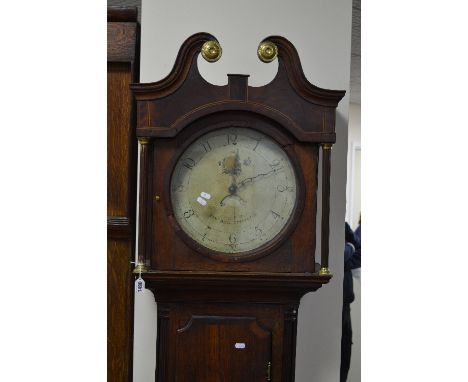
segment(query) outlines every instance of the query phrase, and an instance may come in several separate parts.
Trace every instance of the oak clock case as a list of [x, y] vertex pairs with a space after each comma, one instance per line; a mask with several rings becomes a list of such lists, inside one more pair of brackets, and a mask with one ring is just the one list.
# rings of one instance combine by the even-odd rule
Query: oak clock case
[[[331, 275], [328, 266], [329, 205], [331, 147], [335, 141], [335, 111], [345, 92], [320, 88], [308, 82], [304, 75], [297, 52], [291, 42], [280, 36], [270, 36], [259, 44], [258, 56], [265, 63], [278, 59], [278, 73], [273, 81], [262, 87], [248, 86], [248, 75], [229, 74], [227, 86], [212, 85], [201, 77], [196, 61], [200, 53], [208, 62], [217, 62], [223, 50], [215, 37], [206, 33], [198, 33], [188, 38], [181, 47], [172, 72], [160, 82], [131, 85], [137, 104], [137, 134], [140, 145], [140, 176], [138, 258], [137, 271], [141, 271], [147, 287], [152, 290], [158, 304], [156, 378], [158, 382], [181, 381], [216, 382], [237, 380], [294, 382], [297, 314], [301, 297], [329, 282]], [[322, 243], [320, 255], [315, 253], [317, 221]], [[317, 202], [322, 204], [322, 216], [317, 220]], [[322, 199], [316, 200], [319, 181], [322, 188]], [[323, 176], [318, 179], [319, 165]]]
[[133, 269], [132, 263], [135, 258], [136, 201], [137, 197], [136, 193], [138, 149], [136, 137], [136, 104], [129, 87], [132, 82], [138, 81], [140, 27], [138, 22], [137, 7], [108, 7], [107, 16], [107, 373], [109, 382], [128, 382], [132, 380], [133, 368], [133, 308], [134, 304]]

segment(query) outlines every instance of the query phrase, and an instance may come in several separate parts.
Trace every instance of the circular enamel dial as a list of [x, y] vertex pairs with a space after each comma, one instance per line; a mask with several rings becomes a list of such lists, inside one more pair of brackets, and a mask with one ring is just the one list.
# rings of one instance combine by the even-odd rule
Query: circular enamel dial
[[176, 164], [171, 179], [171, 201], [175, 218], [184, 232], [192, 239], [204, 247], [214, 251], [231, 254], [235, 254], [254, 250], [272, 241], [289, 222], [295, 207], [297, 195], [297, 182], [293, 166], [286, 152], [271, 138], [255, 130], [247, 128], [223, 128], [204, 135], [192, 143], [183, 153]]

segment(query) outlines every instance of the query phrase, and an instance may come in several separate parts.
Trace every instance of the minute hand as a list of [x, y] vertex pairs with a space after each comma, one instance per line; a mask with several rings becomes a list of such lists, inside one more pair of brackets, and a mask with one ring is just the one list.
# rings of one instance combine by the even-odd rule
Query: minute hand
[[274, 169], [266, 173], [259, 174], [255, 176], [247, 178], [243, 180], [238, 184], [238, 188], [240, 188], [246, 185], [247, 184], [251, 183], [260, 178], [261, 179], [273, 173], [275, 173], [279, 170]]

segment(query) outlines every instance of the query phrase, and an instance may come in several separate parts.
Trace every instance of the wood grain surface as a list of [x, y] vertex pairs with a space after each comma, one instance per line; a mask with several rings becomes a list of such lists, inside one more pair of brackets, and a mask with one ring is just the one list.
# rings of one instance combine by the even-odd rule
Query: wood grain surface
[[130, 114], [131, 102], [131, 95], [128, 89], [131, 81], [131, 68], [129, 63], [109, 63], [107, 73], [107, 101], [108, 105], [107, 120], [107, 186], [108, 216], [128, 216], [128, 191], [129, 157]]
[[131, 354], [133, 343], [132, 337], [133, 329], [132, 304], [133, 299], [132, 276], [129, 262], [133, 260], [130, 257], [132, 253], [132, 243], [127, 241], [108, 240], [107, 259], [107, 325], [108, 329], [107, 342], [108, 382], [127, 381], [133, 370], [130, 370], [132, 363], [128, 356]]
[[135, 55], [137, 40], [137, 34], [138, 28], [136, 23], [122, 22], [109, 22], [107, 30], [107, 57], [108, 61], [129, 61], [129, 58], [133, 58]]
[[107, 4], [108, 8], [125, 8], [136, 9], [137, 15], [137, 19], [131, 21], [136, 21], [141, 22], [141, 0], [107, 0]]
[[108, 316], [107, 329], [107, 360], [108, 382], [128, 382], [132, 380], [133, 340], [133, 278], [131, 261], [134, 261], [135, 235], [137, 144], [135, 130], [135, 122], [134, 101], [129, 87], [130, 83], [138, 80], [138, 40], [139, 27], [136, 21], [136, 8], [120, 9], [108, 9], [107, 114], [107, 190], [108, 194], [107, 215], [107, 233], [108, 237], [107, 260], [107, 312]]

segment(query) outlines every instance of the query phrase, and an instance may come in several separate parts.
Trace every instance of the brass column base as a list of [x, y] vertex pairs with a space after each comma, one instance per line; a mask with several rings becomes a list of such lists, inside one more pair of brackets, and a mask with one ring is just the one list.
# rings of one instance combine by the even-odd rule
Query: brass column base
[[330, 268], [324, 267], [322, 267], [319, 272], [319, 275], [331, 275], [331, 273], [329, 269]]
[[136, 274], [148, 272], [148, 270], [144, 263], [138, 263], [134, 270], [133, 271], [134, 274]]

